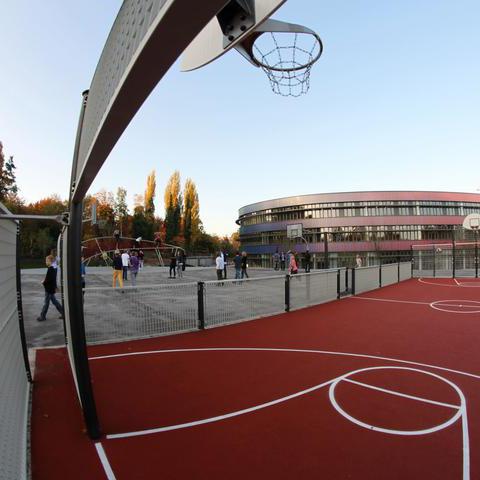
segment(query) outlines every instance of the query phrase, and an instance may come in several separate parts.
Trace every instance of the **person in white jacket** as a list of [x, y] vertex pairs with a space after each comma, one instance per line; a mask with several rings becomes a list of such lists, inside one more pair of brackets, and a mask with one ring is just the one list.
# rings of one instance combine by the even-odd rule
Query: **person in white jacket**
[[223, 257], [222, 252], [218, 252], [218, 254], [216, 258], [216, 268], [217, 278], [218, 280], [222, 280], [223, 278], [224, 265], [224, 261]]

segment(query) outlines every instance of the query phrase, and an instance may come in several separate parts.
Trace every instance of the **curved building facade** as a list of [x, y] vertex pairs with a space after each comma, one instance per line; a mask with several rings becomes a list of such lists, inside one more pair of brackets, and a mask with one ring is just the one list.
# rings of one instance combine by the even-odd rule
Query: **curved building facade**
[[[271, 265], [273, 253], [294, 249], [301, 254], [309, 247], [316, 268], [352, 266], [356, 255], [360, 254], [364, 265], [371, 265], [383, 262], [410, 259], [412, 245], [447, 243], [456, 240], [474, 240], [473, 233], [465, 230], [461, 227], [465, 215], [480, 212], [480, 195], [471, 193], [419, 191], [378, 191], [374, 192], [350, 192], [304, 195], [264, 201], [241, 207], [237, 223], [240, 227], [241, 248], [247, 252], [253, 264], [265, 266]], [[303, 224], [303, 239], [291, 240], [287, 238], [287, 225]]]

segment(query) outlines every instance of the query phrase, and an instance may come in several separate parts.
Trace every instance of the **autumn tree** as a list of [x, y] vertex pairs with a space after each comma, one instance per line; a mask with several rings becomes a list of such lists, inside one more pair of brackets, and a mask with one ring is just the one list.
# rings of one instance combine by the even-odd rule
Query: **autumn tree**
[[184, 211], [183, 222], [185, 243], [187, 248], [191, 249], [198, 237], [200, 232], [199, 203], [198, 193], [197, 192], [195, 183], [191, 179], [187, 179], [185, 183], [183, 196], [184, 204]]
[[154, 217], [155, 211], [154, 202], [156, 190], [156, 180], [155, 169], [147, 176], [147, 184], [145, 192], [144, 201], [144, 207], [146, 219], [152, 223], [154, 222]]
[[182, 199], [180, 187], [180, 173], [176, 170], [171, 176], [166, 186], [164, 195], [165, 211], [165, 219], [166, 241], [168, 243], [172, 241], [176, 237], [180, 235], [181, 231]]
[[97, 227], [99, 235], [108, 236], [112, 235], [115, 228], [115, 203], [114, 196], [112, 192], [107, 192], [104, 188], [94, 195], [97, 202], [97, 217], [99, 221], [99, 225]]
[[16, 179], [14, 169], [15, 171], [15, 167], [12, 155], [6, 161], [3, 149], [3, 145], [0, 141], [0, 201], [5, 201], [10, 195], [15, 197], [18, 191], [18, 188], [16, 184]]
[[126, 200], [127, 193], [126, 188], [118, 187], [115, 199], [114, 208], [114, 212], [115, 220], [119, 227], [121, 236], [126, 236], [127, 232], [125, 232], [127, 226], [129, 213], [128, 210], [128, 206]]

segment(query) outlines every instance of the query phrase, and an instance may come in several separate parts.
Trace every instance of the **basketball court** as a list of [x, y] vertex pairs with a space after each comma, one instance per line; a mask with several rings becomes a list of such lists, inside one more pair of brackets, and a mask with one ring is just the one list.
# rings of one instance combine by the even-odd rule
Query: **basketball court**
[[[78, 431], [81, 420], [65, 349], [38, 350], [36, 362], [37, 385], [33, 401], [33, 473], [38, 478], [117, 478], [247, 478], [436, 478], [440, 479], [475, 478], [479, 473], [480, 411], [478, 338], [480, 314], [476, 301], [480, 281], [454, 279], [415, 279], [306, 309], [252, 321], [199, 332], [168, 337], [89, 347], [89, 360], [97, 406], [105, 434], [94, 444]], [[61, 444], [51, 448], [54, 438], [61, 438]]]
[[[34, 379], [31, 419], [31, 474], [34, 479], [256, 479], [281, 478], [374, 479], [467, 479], [480, 477], [480, 359], [478, 352], [480, 309], [478, 299], [478, 219], [467, 225], [475, 232], [474, 269], [473, 278], [455, 278], [455, 255], [452, 265], [437, 265], [438, 247], [433, 248], [432, 276], [453, 267], [453, 278], [413, 278], [409, 263], [331, 270], [300, 275], [128, 287], [116, 290], [95, 285], [83, 292], [81, 280], [83, 201], [101, 167], [144, 102], [179, 57], [184, 72], [203, 67], [228, 52], [240, 53], [240, 60], [266, 74], [273, 94], [296, 97], [309, 92], [311, 70], [324, 52], [321, 37], [311, 28], [271, 18], [287, 0], [203, 0], [201, 8], [193, 9], [189, 0], [160, 0], [149, 2], [123, 1], [97, 65], [89, 90], [82, 93], [69, 192], [69, 212], [54, 220], [63, 224], [59, 246], [65, 314], [65, 347], [37, 349], [32, 360]], [[22, 351], [29, 380], [21, 296], [17, 294], [21, 333], [15, 354], [19, 365]], [[288, 237], [305, 241], [301, 223], [288, 227]], [[29, 399], [26, 384], [8, 406], [13, 413], [18, 398]], [[421, 252], [417, 255], [420, 271], [430, 264], [429, 256]], [[101, 258], [108, 248], [97, 244]]]

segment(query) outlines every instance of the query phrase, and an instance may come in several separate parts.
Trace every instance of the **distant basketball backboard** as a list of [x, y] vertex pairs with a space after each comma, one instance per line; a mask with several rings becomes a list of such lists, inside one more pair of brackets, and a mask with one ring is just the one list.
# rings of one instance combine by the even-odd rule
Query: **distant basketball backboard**
[[466, 229], [471, 230], [478, 231], [480, 227], [480, 213], [473, 213], [466, 216], [463, 222], [463, 227]]
[[206, 65], [229, 51], [249, 35], [287, 1], [285, 0], [235, 0], [230, 2], [215, 16], [211, 20], [186, 49], [182, 58], [181, 71], [190, 71]]
[[301, 224], [295, 224], [287, 225], [287, 238], [291, 239], [302, 238], [303, 234], [303, 224], [299, 223]]

